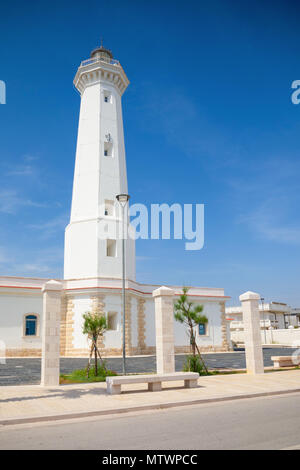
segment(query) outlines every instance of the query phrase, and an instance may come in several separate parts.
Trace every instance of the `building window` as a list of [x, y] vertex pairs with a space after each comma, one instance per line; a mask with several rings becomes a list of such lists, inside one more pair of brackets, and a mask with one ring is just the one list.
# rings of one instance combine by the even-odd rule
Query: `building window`
[[117, 330], [118, 328], [117, 320], [118, 316], [117, 312], [108, 312], [107, 317], [107, 329], [110, 330]]
[[113, 216], [114, 214], [114, 201], [110, 200], [105, 200], [105, 212], [104, 210], [105, 216]]
[[111, 142], [105, 142], [104, 145], [104, 156], [108, 157], [112, 157], [113, 151], [113, 147]]
[[112, 96], [110, 92], [108, 91], [104, 91], [104, 102], [107, 103], [111, 103], [112, 101]]
[[25, 318], [25, 336], [36, 336], [37, 334], [37, 320], [38, 320], [36, 315], [26, 315]]
[[200, 336], [202, 336], [207, 334], [207, 324], [205, 323], [200, 323], [198, 326], [198, 332]]
[[107, 239], [106, 244], [107, 242], [106, 249], [106, 256], [109, 257], [116, 257], [116, 240]]

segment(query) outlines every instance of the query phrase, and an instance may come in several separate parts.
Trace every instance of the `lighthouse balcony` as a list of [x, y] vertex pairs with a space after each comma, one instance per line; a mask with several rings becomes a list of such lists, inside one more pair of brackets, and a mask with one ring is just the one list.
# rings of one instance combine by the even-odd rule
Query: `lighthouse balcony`
[[82, 67], [85, 66], [99, 62], [101, 62], [112, 65], [119, 66], [120, 66], [120, 62], [118, 60], [112, 59], [108, 57], [102, 57], [100, 58], [93, 58], [82, 61], [80, 66]]

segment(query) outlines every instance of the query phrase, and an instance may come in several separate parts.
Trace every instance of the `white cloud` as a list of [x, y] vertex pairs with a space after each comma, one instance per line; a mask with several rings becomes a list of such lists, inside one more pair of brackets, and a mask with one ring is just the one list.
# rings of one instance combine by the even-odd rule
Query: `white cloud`
[[164, 89], [159, 92], [156, 90], [151, 91], [151, 86], [145, 84], [147, 89], [143, 94], [145, 99], [142, 110], [144, 118], [141, 123], [148, 131], [158, 133], [163, 135], [169, 144], [180, 149], [187, 157], [199, 160], [203, 166], [208, 165], [213, 165], [214, 169], [217, 167], [230, 167], [235, 164], [240, 159], [241, 149], [239, 145], [236, 141], [236, 136], [230, 134], [221, 126], [215, 124], [208, 116], [209, 113], [204, 109], [199, 108], [195, 103], [192, 96], [187, 95], [185, 91], [173, 88], [168, 90]]
[[64, 213], [46, 221], [28, 225], [28, 228], [33, 229], [40, 232], [42, 234], [43, 238], [48, 238], [52, 235], [57, 233], [58, 232], [63, 232], [69, 221], [69, 214]]
[[136, 256], [136, 261], [149, 261], [157, 259], [156, 257], [146, 256]]
[[38, 166], [33, 164], [33, 162], [37, 160], [39, 158], [31, 155], [26, 155], [21, 158], [22, 162], [22, 163], [7, 164], [6, 166], [7, 170], [4, 174], [6, 175], [4, 176], [20, 176], [24, 178], [25, 177], [36, 177], [39, 173], [39, 168]]
[[45, 207], [45, 204], [35, 202], [30, 199], [22, 197], [15, 189], [4, 189], [0, 191], [0, 212], [11, 214], [15, 214], [19, 208], [26, 206], [37, 207]]
[[13, 169], [9, 170], [6, 172], [6, 176], [23, 176], [21, 177], [31, 176], [35, 174], [36, 172], [36, 168], [31, 165], [18, 165], [20, 166], [15, 166]]
[[44, 277], [57, 277], [61, 276], [63, 264], [63, 251], [62, 247], [54, 247], [42, 249], [37, 249], [33, 247], [25, 251], [20, 248], [22, 247], [10, 246], [5, 249], [0, 246], [0, 267], [3, 275], [26, 276], [32, 276], [41, 275]]
[[26, 162], [34, 161], [39, 159], [39, 157], [31, 155], [24, 155], [23, 160]]
[[254, 232], [263, 239], [281, 243], [296, 244], [300, 244], [300, 224], [293, 224], [289, 221], [287, 221], [285, 210], [275, 201], [271, 199], [262, 204], [255, 210], [248, 214], [239, 217], [238, 221], [245, 224]]

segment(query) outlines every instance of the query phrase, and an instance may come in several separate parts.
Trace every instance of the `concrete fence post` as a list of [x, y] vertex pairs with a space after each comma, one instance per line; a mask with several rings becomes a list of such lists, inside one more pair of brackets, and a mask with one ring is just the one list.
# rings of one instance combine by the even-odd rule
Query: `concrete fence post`
[[156, 339], [156, 358], [157, 372], [158, 374], [171, 373], [175, 372], [174, 341], [174, 310], [173, 301], [174, 291], [171, 289], [163, 286], [153, 291], [153, 295], [155, 303], [155, 317]]
[[241, 295], [239, 298], [242, 304], [243, 319], [244, 327], [244, 337], [247, 372], [250, 374], [260, 374], [264, 373], [263, 353], [262, 346], [260, 322], [259, 305], [260, 295], [250, 291]]
[[43, 295], [43, 317], [42, 340], [42, 356], [41, 379], [41, 386], [55, 386], [59, 385], [60, 364], [59, 365], [60, 349], [60, 331], [61, 309], [61, 292], [63, 287], [61, 283], [54, 280], [50, 280], [44, 284], [42, 289]]

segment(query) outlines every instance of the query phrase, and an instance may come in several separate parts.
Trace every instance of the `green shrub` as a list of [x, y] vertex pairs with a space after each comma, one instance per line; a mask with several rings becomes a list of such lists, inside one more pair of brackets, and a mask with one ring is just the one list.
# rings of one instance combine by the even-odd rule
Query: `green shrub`
[[198, 355], [192, 356], [194, 355], [188, 355], [185, 363], [183, 369], [184, 372], [196, 372], [200, 374], [198, 375], [208, 375], [208, 374], [203, 363]]
[[[107, 369], [105, 360], [100, 364], [98, 364], [97, 373], [96, 375], [95, 372], [95, 366], [90, 367], [89, 374], [90, 377], [102, 377], [113, 376], [117, 375], [116, 372]], [[85, 372], [83, 373], [87, 374], [87, 367], [83, 370], [79, 372]]]
[[116, 372], [106, 369], [106, 365], [104, 360], [102, 365], [98, 365], [97, 375], [95, 375], [95, 366], [91, 367], [89, 372], [89, 376], [87, 379], [87, 367], [83, 369], [74, 370], [69, 374], [61, 374], [61, 383], [72, 383], [95, 382], [104, 382], [107, 376], [116, 376], [117, 374]]

